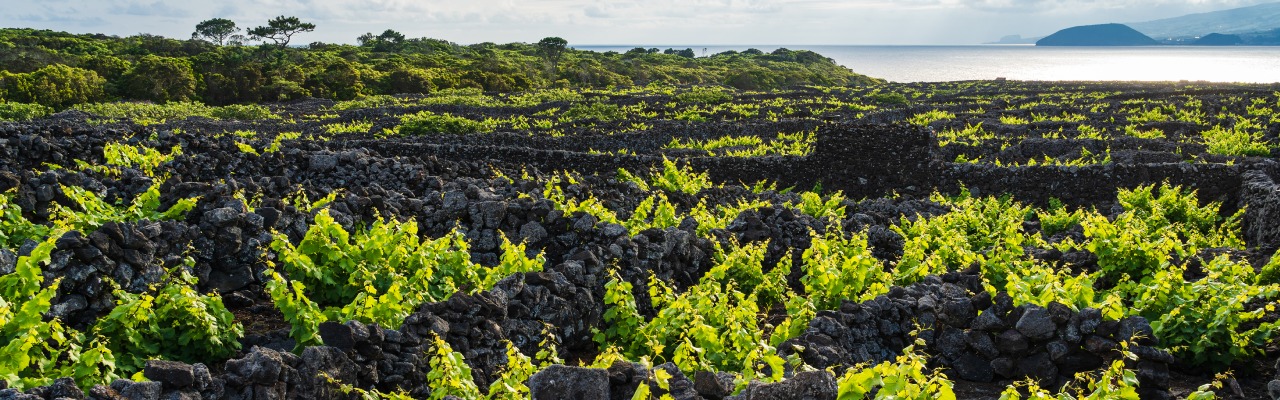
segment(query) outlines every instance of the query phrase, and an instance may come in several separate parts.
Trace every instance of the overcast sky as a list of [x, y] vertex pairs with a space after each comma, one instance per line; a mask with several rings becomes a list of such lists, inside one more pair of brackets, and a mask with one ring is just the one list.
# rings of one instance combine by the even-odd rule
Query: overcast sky
[[394, 29], [412, 37], [432, 37], [465, 44], [484, 42], [534, 42], [546, 36], [561, 36], [573, 44], [762, 44], [972, 44], [993, 41], [1005, 35], [1042, 36], [1068, 26], [1112, 22], [1135, 22], [1263, 3], [1255, 0], [777, 0], [449, 0], [216, 0], [212, 1], [130, 0], [1, 0], [0, 26], [42, 28], [82, 33], [103, 33], [125, 36], [142, 32], [186, 39], [199, 21], [216, 17], [232, 19], [241, 27], [254, 27], [277, 15], [297, 16], [318, 26], [316, 32], [297, 35], [294, 43], [325, 42], [353, 43], [359, 34]]

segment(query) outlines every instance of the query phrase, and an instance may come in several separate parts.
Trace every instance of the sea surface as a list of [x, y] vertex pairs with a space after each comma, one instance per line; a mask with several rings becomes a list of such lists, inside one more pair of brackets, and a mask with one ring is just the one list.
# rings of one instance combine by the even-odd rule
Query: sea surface
[[1274, 83], [1280, 82], [1280, 47], [1204, 47], [1182, 46], [1120, 47], [1041, 47], [1022, 45], [935, 46], [777, 46], [630, 45], [602, 46], [572, 46], [580, 50], [624, 52], [635, 47], [656, 48], [694, 49], [697, 55], [710, 55], [729, 50], [739, 51], [754, 48], [767, 52], [783, 47], [794, 50], [812, 50], [830, 58], [858, 73], [897, 82], [927, 82], [1005, 78], [1012, 80], [1162, 81], [1192, 81]]

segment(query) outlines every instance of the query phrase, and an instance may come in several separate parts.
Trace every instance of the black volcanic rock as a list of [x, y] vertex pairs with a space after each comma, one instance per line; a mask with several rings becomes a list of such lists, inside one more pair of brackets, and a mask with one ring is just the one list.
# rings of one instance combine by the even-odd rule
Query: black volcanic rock
[[1036, 42], [1036, 46], [1145, 46], [1159, 44], [1155, 40], [1123, 24], [1102, 24], [1073, 27], [1061, 30]]
[[1191, 43], [1192, 45], [1205, 46], [1227, 46], [1243, 44], [1243, 39], [1237, 35], [1227, 34], [1211, 33], [1200, 38]]

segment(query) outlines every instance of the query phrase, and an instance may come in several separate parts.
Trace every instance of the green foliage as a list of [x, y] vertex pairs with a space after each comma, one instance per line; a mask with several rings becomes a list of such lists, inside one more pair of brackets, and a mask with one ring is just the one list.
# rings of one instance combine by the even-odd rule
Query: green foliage
[[486, 290], [507, 276], [520, 272], [539, 271], [545, 261], [541, 255], [527, 259], [525, 245], [515, 245], [503, 237], [500, 265], [491, 268], [473, 264], [463, 234], [455, 232], [435, 240], [420, 240], [415, 222], [377, 221], [366, 229], [350, 234], [330, 216], [327, 209], [316, 213], [314, 222], [300, 243], [295, 246], [283, 234], [277, 234], [271, 246], [289, 279], [277, 273], [267, 290], [294, 328], [292, 334], [300, 345], [316, 343], [315, 327], [321, 322], [355, 320], [396, 329], [419, 304], [444, 300], [460, 290], [473, 292]]
[[665, 194], [658, 192], [642, 201], [627, 220], [622, 223], [632, 235], [651, 228], [663, 229], [678, 226], [681, 221], [678, 217], [676, 207], [668, 199]]
[[146, 146], [134, 146], [117, 142], [110, 142], [104, 145], [104, 157], [107, 164], [125, 168], [135, 168], [143, 172], [148, 176], [155, 177], [155, 170], [161, 165], [170, 161], [182, 154], [181, 146], [174, 146], [167, 155], [157, 150]]
[[1057, 233], [1065, 231], [1071, 227], [1080, 223], [1083, 216], [1083, 211], [1078, 209], [1074, 211], [1067, 211], [1067, 208], [1056, 198], [1049, 199], [1049, 207], [1045, 210], [1037, 210], [1036, 213], [1040, 222], [1041, 233], [1046, 237], [1050, 237]]
[[124, 374], [141, 370], [149, 359], [177, 360], [192, 363], [224, 359], [236, 353], [240, 346], [238, 341], [244, 331], [217, 294], [200, 294], [194, 289], [196, 278], [180, 267], [170, 272], [170, 277], [162, 287], [153, 287], [149, 293], [134, 294], [121, 290], [115, 290], [116, 306], [109, 314], [98, 321], [94, 330], [110, 340], [108, 347], [118, 356], [117, 365]]
[[147, 55], [138, 60], [131, 71], [124, 76], [124, 92], [133, 99], [145, 100], [161, 103], [190, 101], [196, 99], [196, 86], [197, 82], [194, 70], [190, 61], [183, 58], [160, 57], [153, 55]]
[[768, 206], [768, 202], [762, 200], [748, 201], [740, 198], [736, 204], [724, 205], [717, 205], [714, 212], [708, 208], [705, 198], [689, 212], [689, 216], [699, 223], [695, 233], [700, 236], [706, 236], [712, 229], [724, 229], [744, 211], [756, 209], [763, 207]]
[[845, 218], [846, 208], [842, 203], [846, 200], [842, 193], [838, 191], [830, 196], [829, 195], [825, 201], [820, 194], [813, 192], [804, 192], [800, 193], [800, 202], [793, 204], [788, 202], [788, 207], [792, 207], [796, 208], [801, 212], [816, 218], [831, 221], [841, 221]]
[[880, 262], [871, 254], [865, 233], [857, 233], [846, 237], [838, 232], [832, 231], [822, 235], [813, 235], [810, 247], [804, 251], [802, 269], [804, 273], [800, 280], [809, 299], [819, 311], [837, 309], [843, 300], [864, 301], [888, 292], [888, 288], [893, 285], [893, 276], [882, 268]]
[[199, 38], [209, 41], [218, 45], [224, 45], [227, 39], [241, 30], [233, 21], [222, 18], [214, 18], [198, 23], [195, 28], [195, 32], [191, 35], [193, 39]]
[[1157, 337], [1181, 360], [1185, 360], [1197, 365], [1204, 364], [1220, 368], [1229, 366], [1232, 361], [1262, 355], [1262, 350], [1280, 331], [1280, 322], [1264, 320], [1267, 312], [1275, 312], [1280, 296], [1280, 284], [1254, 285], [1256, 278], [1253, 268], [1247, 263], [1233, 261], [1224, 254], [1201, 266], [1207, 276], [1191, 282], [1183, 280], [1184, 268], [1175, 267], [1163, 269], [1138, 284], [1129, 284], [1117, 289], [1129, 294], [1133, 301], [1132, 312], [1148, 318]]
[[227, 120], [254, 121], [258, 120], [281, 119], [275, 114], [266, 106], [250, 104], [252, 105], [230, 105], [214, 108], [211, 113], [212, 118]]
[[160, 211], [160, 195], [159, 188], [161, 184], [158, 180], [145, 192], [136, 196], [134, 200], [126, 206], [109, 204], [92, 192], [76, 186], [63, 186], [63, 193], [78, 205], [79, 210], [74, 210], [55, 203], [52, 218], [57, 226], [81, 231], [86, 234], [91, 233], [104, 224], [111, 222], [132, 222], [142, 220], [162, 221], [184, 218], [186, 213], [194, 208], [199, 198], [185, 198], [178, 201], [165, 211]]
[[[1098, 375], [1086, 374], [1077, 374], [1077, 380], [1070, 383], [1056, 394], [1042, 388], [1033, 380], [1025, 381], [1017, 385], [1010, 385], [1001, 395], [1000, 400], [1111, 400], [1115, 399], [1126, 400], [1140, 400], [1137, 390], [1139, 383], [1135, 371], [1125, 369], [1125, 360], [1119, 359], [1114, 361]], [[1137, 358], [1130, 353], [1126, 357]]]
[[411, 135], [421, 135], [441, 133], [450, 134], [465, 134], [489, 132], [494, 129], [483, 122], [468, 119], [464, 117], [447, 114], [438, 114], [427, 111], [423, 111], [401, 117], [401, 124], [397, 129], [400, 134]]
[[602, 202], [589, 193], [585, 200], [577, 200], [566, 195], [562, 184], [577, 185], [577, 180], [573, 175], [555, 175], [544, 184], [543, 197], [552, 202], [556, 209], [561, 211], [568, 215], [572, 215], [581, 212], [594, 216], [599, 222], [614, 223], [620, 223], [615, 213], [604, 206]]
[[546, 37], [536, 44], [540, 56], [550, 63], [553, 71], [557, 69], [559, 63], [565, 51], [568, 43], [565, 39], [558, 37]]
[[504, 341], [507, 348], [506, 352], [507, 362], [503, 367], [498, 377], [489, 387], [487, 398], [493, 400], [522, 400], [528, 398], [532, 394], [526, 384], [528, 378], [534, 374], [537, 368], [528, 357], [524, 355], [509, 341]]
[[767, 141], [757, 136], [724, 136], [714, 139], [702, 140], [690, 139], [683, 141], [678, 138], [674, 138], [663, 148], [672, 149], [701, 150], [709, 156], [742, 157], [785, 156], [806, 156], [812, 153], [815, 140], [813, 132], [800, 132], [792, 134], [779, 133], [776, 138]]
[[1214, 127], [1201, 133], [1210, 154], [1233, 156], [1267, 156], [1271, 154], [1269, 146], [1263, 139], [1264, 127], [1257, 126], [1252, 120], [1240, 118], [1231, 129], [1225, 129], [1220, 125]]
[[948, 199], [935, 195], [932, 200], [953, 207], [953, 212], [931, 218], [918, 218], [913, 221], [905, 219], [892, 229], [904, 237], [904, 253], [897, 266], [896, 277], [899, 283], [910, 283], [931, 274], [964, 269], [976, 264], [981, 266], [984, 278], [991, 287], [1004, 287], [1007, 274], [1026, 267], [1030, 261], [1024, 254], [1022, 246], [1027, 239], [1022, 225], [1030, 209], [1007, 198], [975, 198], [965, 189], [957, 198]]
[[905, 95], [898, 93], [878, 93], [870, 96], [871, 101], [877, 104], [884, 105], [907, 105], [909, 102]]
[[13, 273], [0, 276], [0, 380], [7, 381], [10, 387], [20, 389], [48, 385], [57, 377], [72, 376], [84, 390], [96, 384], [106, 384], [117, 377], [113, 353], [105, 347], [100, 339], [87, 340], [82, 334], [66, 327], [57, 319], [46, 320], [43, 314], [49, 311], [52, 300], [58, 290], [59, 282], [55, 281], [44, 287], [41, 265], [49, 262], [59, 234], [54, 234], [35, 247], [30, 254], [18, 259]]
[[1094, 289], [1095, 277], [1084, 272], [1074, 276], [1065, 270], [1057, 271], [1045, 265], [1035, 264], [1029, 268], [1013, 271], [1006, 276], [1007, 282], [1003, 288], [1013, 299], [1015, 304], [1035, 304], [1046, 308], [1051, 302], [1057, 302], [1079, 310], [1085, 308], [1106, 308], [1106, 316], [1113, 318], [1121, 317], [1119, 310], [1114, 309], [1119, 300], [1112, 297], [1109, 303], [1100, 302]]
[[53, 109], [49, 107], [38, 104], [14, 103], [0, 102], [0, 121], [26, 121], [46, 116], [53, 113]]
[[40, 240], [48, 236], [50, 231], [48, 227], [28, 221], [23, 215], [23, 211], [18, 205], [13, 203], [13, 198], [16, 193], [16, 189], [12, 189], [8, 192], [0, 193], [0, 249], [11, 249], [21, 245], [27, 240]]
[[480, 391], [473, 380], [471, 369], [466, 363], [462, 354], [453, 351], [449, 344], [437, 335], [433, 335], [433, 339], [428, 358], [430, 367], [426, 377], [426, 386], [432, 389], [429, 399], [436, 400], [443, 399], [448, 396], [455, 396], [465, 399], [476, 399], [481, 398]]
[[291, 17], [279, 16], [268, 21], [267, 25], [253, 28], [246, 31], [249, 35], [255, 38], [272, 41], [281, 48], [286, 48], [294, 35], [301, 32], [309, 32], [314, 31], [316, 27], [314, 24], [301, 22], [297, 17]]
[[687, 194], [694, 195], [704, 190], [714, 186], [706, 172], [697, 172], [690, 166], [686, 165], [682, 167], [677, 165], [674, 161], [667, 159], [664, 155], [662, 171], [653, 171], [650, 177], [650, 182], [652, 187], [673, 192], [681, 192]]
[[695, 285], [679, 295], [663, 282], [651, 276], [648, 291], [658, 314], [647, 322], [638, 313], [630, 284], [621, 280], [614, 272], [606, 287], [605, 301], [607, 308], [604, 316], [607, 329], [596, 333], [595, 338], [602, 346], [618, 345], [627, 357], [669, 360], [688, 374], [698, 371], [730, 371], [742, 373], [745, 379], [781, 380], [785, 361], [777, 356], [757, 323], [760, 304], [771, 304], [769, 299], [780, 299], [786, 287], [785, 278], [791, 267], [786, 261], [768, 273], [761, 272], [764, 249], [764, 244], [732, 248], [730, 252], [719, 251], [716, 265]]
[[0, 73], [0, 97], [14, 102], [38, 104], [56, 109], [62, 109], [78, 104], [101, 100], [105, 95], [106, 80], [93, 71], [60, 64], [51, 64], [29, 73], [19, 74]]
[[367, 133], [373, 128], [374, 124], [370, 121], [354, 121], [347, 123], [339, 123], [327, 124], [323, 126], [327, 134], [344, 134]]
[[939, 110], [930, 110], [930, 111], [912, 116], [906, 120], [909, 124], [922, 127], [927, 126], [932, 122], [949, 120], [957, 118], [955, 114], [950, 112]]
[[956, 396], [952, 389], [952, 383], [940, 372], [927, 372], [927, 357], [922, 351], [916, 350], [916, 346], [924, 346], [923, 340], [917, 340], [915, 344], [904, 349], [902, 354], [893, 361], [887, 361], [868, 368], [851, 367], [837, 382], [837, 398], [841, 400], [883, 399], [888, 400], [899, 399], [922, 400], [955, 400]]
[[1100, 215], [1086, 216], [1082, 221], [1085, 236], [1090, 239], [1087, 248], [1097, 256], [1100, 269], [1110, 279], [1127, 279], [1138, 280], [1168, 266], [1170, 254], [1182, 256], [1194, 253], [1203, 248], [1218, 247], [1243, 248], [1243, 243], [1239, 236], [1239, 214], [1226, 218], [1219, 217], [1220, 204], [1213, 202], [1201, 207], [1195, 192], [1164, 184], [1157, 192], [1154, 185], [1143, 186], [1130, 190], [1120, 190], [1117, 199], [1126, 210], [1112, 221]]
[[[1255, 283], [1259, 285], [1274, 284], [1280, 284], [1280, 250], [1277, 250], [1275, 254], [1273, 254], [1268, 263], [1262, 267], [1255, 281]], [[1, 203], [0, 207], [4, 207]]]
[[168, 121], [185, 119], [191, 117], [202, 117], [244, 121], [270, 119], [280, 119], [266, 107], [258, 105], [231, 105], [220, 107], [211, 107], [197, 102], [171, 102], [163, 104], [119, 102], [119, 103], [78, 104], [75, 108], [88, 113], [103, 117], [117, 119], [129, 119], [140, 125], [149, 125], [163, 123]]
[[587, 102], [577, 103], [573, 105], [560, 116], [560, 119], [564, 121], [572, 121], [592, 119], [601, 122], [609, 122], [623, 119], [627, 116], [619, 105], [597, 101]]

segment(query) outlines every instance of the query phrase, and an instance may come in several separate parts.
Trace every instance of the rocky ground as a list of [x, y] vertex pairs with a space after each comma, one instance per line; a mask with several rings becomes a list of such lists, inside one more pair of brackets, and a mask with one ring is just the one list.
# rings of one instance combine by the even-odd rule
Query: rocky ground
[[[667, 392], [677, 399], [835, 398], [837, 377], [822, 371], [893, 359], [919, 338], [932, 366], [946, 372], [961, 398], [996, 398], [1010, 382], [1030, 377], [1049, 387], [1105, 365], [1124, 341], [1136, 334], [1147, 339], [1129, 344], [1142, 398], [1178, 398], [1215, 379], [1213, 371], [1190, 367], [1161, 348], [1149, 322], [1139, 317], [1108, 321], [1095, 309], [1014, 304], [1006, 293], [988, 294], [975, 270], [930, 276], [866, 302], [845, 302], [837, 309], [819, 311], [804, 333], [778, 347], [781, 356], [795, 355], [819, 372], [796, 372], [780, 383], [754, 383], [734, 396], [732, 374], [683, 374], [674, 364], [618, 362], [606, 369], [583, 369], [601, 351], [591, 335], [603, 325], [605, 285], [611, 270], [634, 285], [642, 315], [653, 316], [645, 286], [651, 274], [681, 289], [694, 285], [712, 267], [715, 241], [769, 242], [765, 265], [775, 266], [788, 250], [809, 247], [809, 229], [823, 230], [828, 223], [784, 206], [798, 195], [775, 190], [756, 193], [739, 183], [775, 182], [778, 188], [843, 190], [848, 212], [839, 229], [866, 232], [876, 257], [889, 263], [901, 256], [904, 239], [890, 228], [904, 217], [940, 215], [948, 210], [927, 198], [934, 190], [953, 194], [962, 186], [979, 195], [1011, 193], [1017, 200], [1043, 206], [1053, 197], [1069, 205], [1114, 210], [1116, 189], [1165, 182], [1197, 189], [1202, 199], [1223, 201], [1225, 215], [1244, 208], [1245, 257], [1260, 268], [1280, 244], [1280, 163], [1270, 156], [1233, 157], [1213, 154], [1193, 138], [1208, 125], [1174, 121], [1145, 122], [1142, 129], [1162, 129], [1164, 139], [1046, 137], [1048, 132], [1076, 129], [1080, 122], [1001, 123], [1000, 117], [1083, 113], [1096, 126], [1122, 132], [1125, 125], [1102, 117], [1119, 113], [1128, 98], [1178, 102], [1197, 98], [1205, 110], [1248, 107], [1230, 99], [1270, 96], [1272, 88], [1224, 86], [1186, 89], [1175, 85], [1094, 85], [1083, 89], [1025, 85], [1001, 89], [995, 83], [966, 88], [897, 86], [899, 92], [933, 92], [932, 98], [865, 111], [801, 109], [781, 119], [715, 117], [703, 123], [631, 116], [618, 121], [571, 124], [561, 136], [527, 131], [383, 138], [381, 130], [396, 125], [396, 116], [425, 109], [477, 118], [546, 110], [453, 106], [397, 106], [331, 111], [332, 102], [317, 100], [271, 106], [284, 120], [245, 122], [195, 118], [145, 126], [124, 121], [102, 124], [96, 116], [70, 111], [35, 121], [0, 124], [0, 187], [33, 223], [46, 223], [56, 208], [77, 206], [59, 186], [79, 186], [111, 200], [136, 198], [163, 174], [161, 205], [199, 197], [194, 209], [177, 221], [110, 222], [87, 234], [74, 230], [61, 237], [42, 275], [61, 282], [47, 316], [84, 331], [116, 307], [111, 285], [138, 294], [163, 281], [171, 268], [189, 263], [199, 292], [217, 292], [245, 330], [239, 352], [227, 359], [147, 362], [144, 382], [122, 379], [84, 392], [70, 379], [27, 390], [0, 390], [0, 399], [347, 398], [326, 376], [354, 387], [428, 397], [429, 344], [436, 335], [465, 357], [477, 386], [487, 389], [507, 362], [504, 339], [528, 356], [538, 352], [548, 326], [569, 365], [545, 368], [527, 382], [535, 398], [628, 398], [660, 368], [672, 375]], [[472, 260], [484, 266], [498, 263], [500, 236], [521, 240], [547, 257], [542, 272], [516, 274], [484, 292], [459, 293], [442, 302], [423, 304], [396, 328], [352, 321], [319, 325], [324, 345], [295, 349], [289, 326], [264, 289], [276, 256], [269, 247], [275, 232], [300, 242], [316, 215], [291, 201], [300, 191], [312, 200], [339, 193], [327, 209], [338, 223], [352, 231], [379, 218], [414, 219], [422, 236], [439, 238], [456, 229], [469, 240]], [[573, 195], [591, 194], [613, 210], [631, 210], [647, 195], [615, 176], [618, 167], [641, 172], [661, 166], [666, 155], [724, 185], [694, 195], [671, 193], [672, 202], [683, 208], [750, 198], [770, 204], [743, 212], [724, 228], [699, 236], [692, 218], [675, 227], [635, 233], [587, 214], [565, 214], [543, 195], [544, 183], [560, 170], [584, 174]], [[805, 155], [734, 158], [666, 147], [672, 140], [814, 131], [812, 151]], [[1217, 393], [1223, 398], [1266, 398], [1280, 352], [1274, 338], [1256, 359], [1234, 364], [1235, 378]], [[150, 175], [136, 167], [112, 172], [74, 167], [74, 160], [105, 166], [104, 148], [110, 142], [167, 150], [179, 145], [182, 153]], [[1088, 114], [1067, 103], [1017, 107], [1047, 94], [1103, 93], [1111, 109]], [[981, 124], [1008, 141], [978, 141], [940, 145], [940, 132]], [[1110, 162], [1027, 166], [1029, 159], [1079, 159], [1082, 150], [1108, 155]], [[35, 242], [0, 251], [0, 274], [12, 273], [17, 257], [31, 253]], [[907, 124], [906, 118], [934, 109], [951, 109], [959, 117], [922, 124]], [[326, 135], [324, 124], [372, 121], [365, 132]], [[825, 96], [805, 90], [785, 94], [742, 96], [737, 102]], [[615, 94], [611, 104], [662, 103], [662, 98]], [[1261, 126], [1259, 137], [1276, 148], [1279, 123]], [[264, 150], [283, 132], [302, 132], [301, 138], [281, 140], [275, 152]], [[643, 120], [648, 129], [601, 134]], [[1090, 254], [1058, 255], [1059, 259], [1077, 257], [1087, 269]], [[252, 139], [223, 133], [253, 129]], [[798, 270], [788, 282], [800, 289]]]

